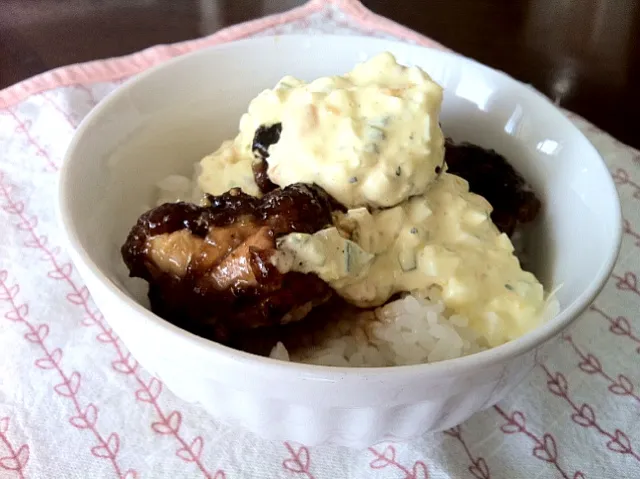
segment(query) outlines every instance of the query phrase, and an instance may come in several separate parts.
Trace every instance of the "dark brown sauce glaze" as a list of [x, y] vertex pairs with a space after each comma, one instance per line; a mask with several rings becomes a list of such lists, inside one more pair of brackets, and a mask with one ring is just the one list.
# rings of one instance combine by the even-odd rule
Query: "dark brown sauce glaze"
[[235, 189], [219, 196], [208, 196], [210, 205], [202, 207], [184, 203], [164, 204], [142, 215], [131, 231], [122, 249], [122, 255], [131, 275], [149, 281], [149, 297], [153, 311], [174, 324], [202, 336], [224, 343], [246, 330], [300, 320], [313, 307], [326, 301], [332, 294], [330, 287], [315, 275], [298, 273], [281, 274], [269, 260], [275, 251], [275, 238], [292, 232], [313, 233], [331, 224], [331, 198], [317, 186], [297, 184], [267, 193], [263, 198], [256, 198]]
[[256, 131], [252, 144], [252, 150], [255, 156], [255, 160], [252, 165], [255, 182], [262, 193], [267, 193], [279, 187], [271, 181], [268, 175], [268, 164], [266, 160], [269, 157], [268, 148], [279, 141], [282, 129], [282, 123], [277, 123], [269, 126], [261, 125]]
[[271, 125], [261, 125], [256, 131], [252, 144], [252, 151], [258, 156], [265, 159], [269, 156], [268, 149], [270, 146], [278, 142], [280, 138], [282, 130], [282, 123], [276, 123]]
[[229, 346], [247, 352], [264, 356], [268, 356], [272, 349], [279, 342], [283, 343], [289, 353], [294, 353], [299, 350], [303, 350], [317, 346], [323, 342], [338, 322], [346, 317], [356, 318], [366, 310], [357, 307], [348, 303], [335, 294], [331, 299], [315, 308], [305, 317], [304, 321], [294, 322], [284, 325], [269, 327], [248, 331], [244, 335], [234, 337]]
[[483, 197], [493, 206], [492, 220], [499, 230], [511, 236], [518, 225], [534, 221], [541, 209], [541, 203], [524, 179], [508, 162], [505, 158], [493, 150], [489, 150], [467, 143], [455, 144], [448, 138], [445, 145], [445, 160], [449, 173], [462, 177], [469, 183], [470, 191]]

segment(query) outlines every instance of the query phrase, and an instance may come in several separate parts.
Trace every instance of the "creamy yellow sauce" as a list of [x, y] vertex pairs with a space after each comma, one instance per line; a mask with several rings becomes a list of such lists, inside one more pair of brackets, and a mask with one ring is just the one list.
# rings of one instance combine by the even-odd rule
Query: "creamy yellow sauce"
[[206, 193], [221, 194], [236, 186], [253, 195], [261, 195], [252, 176], [252, 143], [257, 127], [282, 122], [281, 140], [269, 148], [269, 178], [280, 187], [299, 182], [319, 184], [350, 210], [334, 215], [334, 226], [311, 235], [291, 234], [279, 239], [274, 262], [282, 272], [295, 271], [317, 274], [349, 302], [362, 307], [381, 306], [396, 293], [409, 292], [426, 297], [436, 295], [453, 312], [469, 317], [469, 323], [492, 347], [518, 337], [540, 324], [545, 303], [543, 287], [532, 274], [522, 270], [509, 237], [500, 233], [490, 219], [491, 207], [484, 198], [469, 192], [467, 181], [440, 171], [444, 157], [443, 135], [438, 122], [443, 90], [420, 69], [401, 66], [387, 52], [357, 66], [347, 75], [319, 79], [308, 84], [292, 77], [284, 77], [274, 89], [264, 91], [254, 99], [240, 122], [240, 132], [234, 140], [225, 142], [218, 151], [202, 160], [199, 186]]
[[522, 270], [509, 238], [498, 230], [490, 220], [491, 206], [484, 198], [469, 192], [467, 181], [445, 172], [424, 195], [414, 197], [394, 208], [370, 212], [365, 208], [352, 209], [336, 219], [336, 226], [311, 235], [291, 234], [279, 240], [278, 248], [281, 252], [276, 261], [281, 269], [315, 273], [330, 284], [348, 302], [364, 307], [383, 305], [394, 293], [413, 292], [426, 297], [434, 285], [446, 307], [469, 318], [470, 326], [488, 339], [490, 347], [518, 337], [540, 324], [545, 303], [543, 288], [533, 274]]
[[260, 190], [255, 182], [252, 169], [252, 164], [254, 160], [251, 150], [251, 139], [247, 148], [243, 147], [237, 137], [235, 141], [228, 140], [224, 142], [218, 150], [200, 161], [201, 171], [198, 177], [198, 185], [203, 192], [218, 196], [233, 188], [240, 187], [245, 193], [255, 196], [261, 196]]
[[421, 68], [400, 66], [391, 54], [385, 53], [359, 65], [346, 75], [321, 78], [309, 83], [286, 76], [271, 90], [265, 90], [250, 103], [248, 111], [240, 120], [240, 133], [233, 142], [227, 142], [215, 153], [201, 161], [202, 171], [199, 181], [201, 189], [219, 194], [234, 186], [241, 186], [247, 193], [258, 194], [252, 178], [251, 169], [253, 158], [251, 147], [255, 132], [260, 125], [283, 124], [280, 140], [269, 148], [268, 175], [275, 184], [282, 186], [300, 182], [317, 184], [347, 207], [368, 206], [388, 207], [398, 204], [411, 196], [424, 193], [429, 183], [435, 179], [444, 159], [444, 138], [438, 123], [443, 90]]

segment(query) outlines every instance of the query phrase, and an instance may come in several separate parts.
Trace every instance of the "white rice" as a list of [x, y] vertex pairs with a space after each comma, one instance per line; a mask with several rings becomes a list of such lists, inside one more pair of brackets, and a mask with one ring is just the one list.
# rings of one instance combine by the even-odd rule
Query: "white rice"
[[[373, 311], [365, 311], [355, 317], [351, 314], [327, 326], [312, 346], [288, 351], [282, 343], [278, 343], [270, 353], [270, 358], [330, 366], [373, 367], [430, 363], [464, 356], [489, 349], [487, 339], [468, 327], [468, 318], [448, 311], [440, 300], [408, 295], [403, 298], [387, 304]], [[555, 298], [548, 300], [544, 313], [543, 322], [555, 316], [559, 310], [559, 302]]]
[[[312, 345], [288, 350], [280, 341], [272, 350], [269, 357], [282, 360], [330, 366], [375, 367], [427, 363], [460, 357], [489, 349], [487, 339], [468, 327], [468, 318], [454, 313], [446, 309], [436, 292], [431, 292], [429, 298], [409, 295], [371, 311], [365, 311], [358, 313], [346, 312], [344, 316], [326, 326], [322, 331], [303, 341]], [[195, 181], [197, 169], [192, 180], [184, 176], [173, 175], [158, 183], [158, 204], [176, 201], [188, 201], [198, 204], [203, 196]], [[559, 304], [554, 295], [550, 295], [544, 313], [543, 322], [553, 318], [559, 310]]]
[[171, 175], [165, 178], [156, 184], [157, 188], [156, 206], [169, 202], [184, 201], [199, 204], [203, 197], [203, 192], [199, 187], [197, 181], [201, 166], [197, 163], [194, 168], [193, 175], [191, 179], [185, 176], [179, 175]]
[[[453, 314], [448, 314], [441, 302], [409, 295], [404, 298], [391, 302], [373, 311], [365, 311], [354, 317], [350, 315], [331, 324], [323, 331], [320, 339], [313, 346], [291, 351], [290, 360], [300, 362], [332, 366], [385, 366], [414, 364], [438, 361], [462, 356], [486, 349], [481, 338], [474, 331], [467, 327], [468, 321], [465, 317]], [[280, 342], [271, 352], [271, 356], [282, 360], [288, 353]]]

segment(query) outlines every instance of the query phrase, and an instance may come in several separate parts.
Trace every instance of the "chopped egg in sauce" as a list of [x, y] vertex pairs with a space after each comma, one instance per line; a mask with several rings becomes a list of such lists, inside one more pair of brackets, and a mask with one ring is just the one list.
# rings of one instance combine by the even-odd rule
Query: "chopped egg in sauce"
[[280, 269], [316, 274], [327, 282], [347, 301], [362, 307], [381, 306], [396, 293], [407, 292], [427, 296], [433, 287], [439, 288], [439, 296], [448, 308], [469, 318], [471, 327], [486, 337], [492, 347], [520, 336], [539, 324], [545, 304], [543, 288], [533, 274], [522, 270], [509, 238], [498, 230], [490, 219], [491, 207], [485, 199], [469, 191], [467, 181], [445, 172], [424, 195], [415, 196], [393, 208], [370, 212], [365, 208], [352, 209], [336, 218], [335, 226], [320, 231], [312, 235], [296, 233], [281, 238], [278, 243], [279, 255], [275, 260]]
[[248, 111], [240, 120], [240, 133], [233, 142], [225, 143], [218, 151], [201, 162], [203, 171], [199, 179], [200, 188], [219, 195], [233, 186], [242, 187], [245, 192], [253, 194], [257, 189], [252, 179], [251, 165], [254, 160], [252, 143], [256, 130], [262, 125], [283, 124], [279, 141], [268, 148], [268, 174], [271, 181], [282, 187], [295, 183], [316, 183], [347, 207], [367, 206], [388, 207], [398, 204], [411, 196], [423, 193], [439, 173], [444, 157], [444, 138], [438, 122], [443, 90], [420, 68], [400, 66], [391, 54], [385, 53], [359, 65], [346, 75], [321, 78], [309, 83], [286, 76], [271, 90], [265, 90], [250, 103]]
[[469, 318], [469, 326], [486, 338], [491, 347], [519, 337], [541, 323], [546, 300], [542, 286], [533, 274], [522, 270], [509, 237], [499, 231], [490, 219], [492, 206], [482, 197], [470, 192], [467, 181], [444, 171], [444, 137], [438, 122], [443, 91], [421, 68], [400, 66], [391, 54], [383, 53], [357, 66], [344, 76], [324, 77], [309, 83], [290, 77], [283, 78], [273, 90], [265, 90], [254, 99], [240, 122], [240, 134], [201, 161], [200, 189], [216, 196], [238, 186], [251, 195], [261, 195], [252, 173], [254, 134], [259, 127], [282, 123], [279, 141], [269, 146], [267, 159], [269, 180], [282, 187], [295, 183], [316, 183], [349, 209], [346, 213], [334, 213], [334, 225], [313, 234], [292, 233], [279, 239], [274, 263], [282, 272], [293, 271], [317, 274], [348, 302], [361, 307], [378, 307], [398, 293], [406, 292], [426, 297], [436, 293], [448, 309]]

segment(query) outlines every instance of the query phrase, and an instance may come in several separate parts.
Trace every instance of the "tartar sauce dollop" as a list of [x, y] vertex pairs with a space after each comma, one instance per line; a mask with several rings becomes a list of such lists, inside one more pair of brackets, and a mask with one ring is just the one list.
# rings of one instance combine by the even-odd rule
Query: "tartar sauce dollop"
[[251, 165], [254, 159], [251, 147], [256, 130], [262, 125], [283, 124], [279, 141], [269, 147], [268, 174], [271, 181], [282, 187], [298, 182], [318, 184], [346, 207], [370, 206], [387, 207], [396, 205], [413, 195], [422, 194], [440, 172], [444, 157], [444, 138], [438, 122], [443, 89], [418, 67], [401, 66], [390, 53], [383, 53], [359, 65], [343, 76], [323, 77], [308, 84], [291, 76], [284, 77], [273, 89], [263, 91], [250, 104], [247, 113], [241, 118], [239, 135], [201, 162], [200, 188], [218, 195], [234, 186], [242, 187], [245, 192], [256, 195], [259, 191], [252, 179]]
[[522, 269], [507, 235], [499, 231], [490, 219], [491, 206], [484, 198], [469, 191], [467, 180], [445, 172], [424, 195], [414, 196], [397, 207], [369, 212], [368, 208], [356, 208], [337, 216], [334, 226], [311, 235], [298, 233], [290, 234], [280, 239], [275, 264], [283, 271], [297, 271], [316, 274], [332, 286], [335, 291], [350, 303], [363, 307], [381, 306], [396, 293], [409, 292], [425, 297], [431, 288], [436, 287], [445, 306], [469, 319], [469, 326], [487, 338], [491, 347], [521, 336], [541, 323], [545, 302], [543, 287], [533, 274]]

